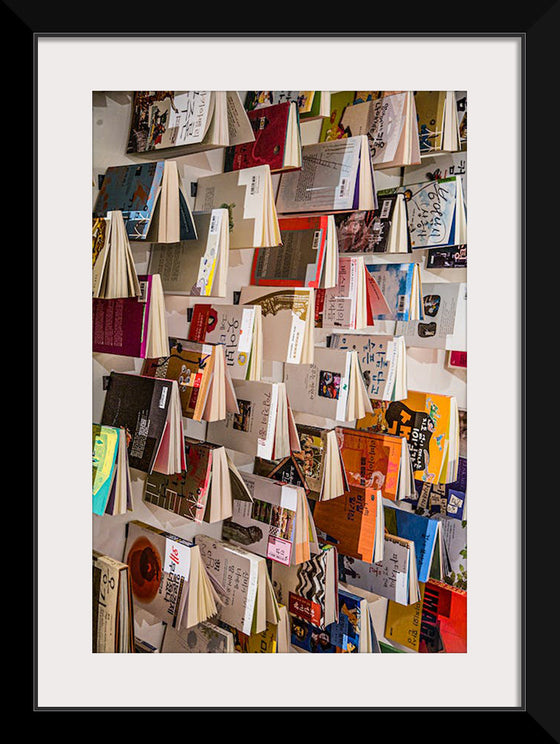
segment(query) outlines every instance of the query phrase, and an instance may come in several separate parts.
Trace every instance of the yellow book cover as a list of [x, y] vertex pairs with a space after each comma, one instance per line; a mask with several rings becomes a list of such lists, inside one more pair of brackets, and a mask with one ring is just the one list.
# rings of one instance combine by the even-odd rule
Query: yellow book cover
[[422, 610], [425, 584], [419, 583], [421, 598], [418, 602], [410, 605], [406, 605], [398, 603], [392, 600], [388, 600], [385, 630], [385, 637], [389, 640], [411, 649], [416, 652], [419, 652], [420, 633]]

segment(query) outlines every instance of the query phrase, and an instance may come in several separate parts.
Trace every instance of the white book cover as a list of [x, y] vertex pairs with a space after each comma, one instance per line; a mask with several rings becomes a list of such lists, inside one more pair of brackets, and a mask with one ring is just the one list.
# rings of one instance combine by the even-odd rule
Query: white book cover
[[[461, 303], [466, 302], [466, 283], [457, 283], [439, 282], [435, 283], [422, 283], [424, 320], [405, 321], [397, 321], [396, 334], [404, 336], [407, 347], [434, 348], [457, 348], [449, 345], [448, 338], [454, 336], [455, 332], [460, 330], [457, 326], [458, 315], [464, 320], [464, 311], [459, 312]], [[457, 350], [461, 350], [461, 343]], [[457, 344], [460, 337], [458, 333]]]

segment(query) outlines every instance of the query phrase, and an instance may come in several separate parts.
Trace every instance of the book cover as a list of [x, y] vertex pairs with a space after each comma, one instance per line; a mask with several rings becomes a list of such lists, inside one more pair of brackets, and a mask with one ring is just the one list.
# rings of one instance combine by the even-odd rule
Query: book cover
[[419, 653], [467, 653], [467, 592], [463, 590], [431, 578], [424, 586], [424, 592], [421, 604], [421, 620], [418, 649]]
[[456, 402], [454, 397], [450, 396], [409, 390], [407, 399], [390, 402], [372, 401], [373, 414], [368, 414], [356, 424], [358, 429], [370, 429], [407, 438], [415, 479], [434, 483], [445, 482], [445, 467], [451, 445], [455, 447], [458, 437], [458, 422], [455, 416]]
[[137, 521], [128, 522], [124, 558], [129, 567], [133, 601], [136, 608], [145, 610], [155, 617], [175, 628], [180, 621], [180, 613], [181, 601], [188, 590], [190, 572], [192, 543], [163, 531]]
[[185, 449], [186, 469], [180, 473], [168, 474], [153, 472], [146, 477], [142, 500], [200, 524], [203, 521], [208, 498], [208, 493], [212, 471], [212, 455], [213, 445], [185, 437], [184, 442]]
[[413, 320], [406, 322], [397, 322], [395, 329], [395, 334], [403, 336], [407, 347], [432, 348], [447, 348], [448, 336], [453, 336], [456, 331], [456, 320], [458, 326], [459, 310], [460, 303], [466, 302], [466, 284], [459, 282], [452, 283], [444, 282], [422, 283], [423, 320]]
[[310, 653], [358, 653], [363, 642], [361, 636], [362, 620], [361, 616], [363, 612], [369, 613], [366, 602], [362, 598], [339, 586], [338, 592], [339, 620], [327, 626], [324, 630], [294, 616], [290, 615], [291, 633], [291, 643], [295, 646]]
[[[398, 194], [385, 194], [378, 192], [379, 205], [377, 209], [371, 210], [362, 210], [335, 214], [335, 221], [337, 229], [338, 244], [340, 253], [386, 253], [390, 232], [393, 222], [393, 217]], [[406, 208], [406, 199], [404, 203]]]
[[166, 379], [156, 379], [140, 375], [113, 372], [110, 376], [108, 388], [106, 392], [103, 411], [100, 424], [115, 427], [123, 427], [126, 432], [128, 447], [129, 466], [144, 472], [151, 472], [165, 428], [173, 382]]
[[92, 485], [93, 513], [100, 515], [104, 514], [107, 503], [109, 499], [115, 474], [119, 441], [119, 429], [94, 423], [92, 427]]
[[467, 268], [467, 244], [448, 246], [428, 249], [426, 268]]
[[95, 203], [93, 213], [93, 217], [105, 217], [109, 211], [120, 210], [123, 216], [129, 240], [146, 239], [163, 179], [164, 161], [108, 167]]
[[252, 109], [247, 114], [254, 133], [254, 141], [226, 148], [224, 166], [224, 171], [233, 171], [266, 164], [270, 167], [271, 173], [283, 170], [291, 102], [285, 101], [279, 103]]
[[313, 517], [317, 529], [324, 533], [324, 542], [334, 544], [340, 554], [360, 559], [369, 562], [373, 560], [376, 534], [379, 492], [370, 487], [358, 487], [349, 485], [349, 491], [342, 496], [326, 501], [317, 501], [314, 506]]
[[341, 119], [346, 108], [354, 103], [355, 95], [354, 91], [336, 91], [330, 95], [330, 112], [328, 117], [323, 121], [319, 137], [320, 142], [340, 139], [349, 136], [349, 131], [344, 128], [341, 124]]
[[213, 369], [212, 359], [213, 347], [189, 341], [185, 339], [170, 338], [170, 354], [165, 357], [145, 359], [141, 374], [146, 376], [177, 381], [183, 416], [197, 420], [201, 420], [206, 402]]
[[416, 512], [425, 516], [444, 515], [462, 521], [466, 515], [467, 458], [460, 454], [458, 459], [457, 474], [456, 479], [452, 482], [439, 484], [431, 482], [418, 480], [414, 480], [415, 491], [411, 499], [406, 499], [412, 503]]
[[418, 124], [419, 141], [421, 154], [426, 154], [435, 151], [441, 150], [443, 130], [443, 120], [446, 91], [415, 91], [415, 102]]
[[251, 273], [251, 284], [255, 285], [296, 287], [296, 286], [319, 287], [325, 255], [329, 215], [319, 215], [317, 216], [305, 216], [279, 219], [282, 245], [278, 246], [255, 250]]
[[249, 366], [252, 350], [256, 311], [260, 312], [260, 307], [236, 305], [227, 305], [204, 303], [198, 303], [194, 305], [188, 335], [188, 340], [200, 343], [218, 343], [223, 345], [226, 366], [232, 379], [247, 379], [249, 374]]
[[411, 294], [413, 286], [415, 267], [420, 265], [412, 263], [391, 263], [375, 264], [366, 262], [365, 267], [367, 272], [371, 274], [377, 283], [391, 311], [387, 314], [374, 314], [374, 319], [385, 320], [396, 320], [409, 321], [411, 313]]
[[462, 197], [460, 176], [450, 176], [450, 177], [414, 184], [405, 185], [398, 188], [398, 192], [404, 194], [407, 205], [407, 216], [411, 247], [413, 250], [460, 244], [464, 244], [464, 240], [456, 241], [457, 209]]
[[296, 521], [298, 509], [298, 497], [297, 488], [281, 484], [273, 480], [245, 472], [241, 475], [253, 498], [252, 502], [233, 499], [233, 512], [231, 518], [224, 520], [222, 527], [222, 539], [242, 546], [254, 553], [271, 560], [287, 565], [295, 562]]
[[335, 431], [349, 485], [358, 488], [370, 488], [376, 490], [380, 490], [382, 497], [393, 501], [397, 499], [402, 452], [402, 438], [398, 436], [343, 427], [336, 427]]
[[138, 279], [140, 283], [141, 295], [137, 297], [118, 298], [114, 299], [92, 298], [92, 352], [97, 353], [105, 353], [140, 358], [145, 358], [148, 324], [150, 310], [152, 275], [139, 275]]
[[437, 521], [399, 508], [395, 508], [387, 504], [384, 509], [385, 528], [391, 534], [414, 542], [417, 567], [418, 581], [425, 582], [429, 579], [432, 565], [432, 561], [437, 540], [440, 535], [439, 525]]
[[165, 631], [161, 649], [161, 653], [234, 653], [234, 642], [233, 633], [211, 622], [206, 621], [189, 628], [178, 629], [168, 626]]

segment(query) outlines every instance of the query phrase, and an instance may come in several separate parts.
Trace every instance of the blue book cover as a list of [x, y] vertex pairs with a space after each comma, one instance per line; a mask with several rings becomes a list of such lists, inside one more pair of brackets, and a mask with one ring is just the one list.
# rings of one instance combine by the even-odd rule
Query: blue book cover
[[93, 217], [105, 217], [108, 211], [118, 210], [122, 212], [129, 240], [137, 240], [146, 239], [162, 181], [164, 161], [118, 166], [111, 166], [107, 170], [95, 203]]
[[439, 523], [431, 518], [386, 505], [385, 510], [385, 525], [389, 532], [414, 542], [418, 577], [418, 581], [424, 583], [429, 579], [434, 549], [438, 535]]
[[404, 500], [414, 504], [417, 511], [431, 516], [436, 515], [445, 515], [460, 520], [465, 519], [466, 511], [467, 467], [467, 458], [459, 456], [458, 461], [457, 479], [453, 482], [446, 484], [433, 484], [415, 479], [415, 497]]
[[[356, 653], [360, 651], [360, 631], [362, 598], [340, 587], [338, 593], [339, 615], [339, 621], [326, 626], [323, 630], [303, 620], [290, 616], [291, 628], [291, 644], [311, 653]], [[374, 642], [373, 649], [378, 645]]]
[[394, 264], [382, 263], [378, 264], [366, 263], [365, 268], [370, 273], [377, 283], [387, 302], [392, 311], [391, 315], [385, 314], [374, 315], [374, 318], [382, 320], [391, 320], [408, 321], [410, 317], [410, 300], [415, 264], [411, 263]]

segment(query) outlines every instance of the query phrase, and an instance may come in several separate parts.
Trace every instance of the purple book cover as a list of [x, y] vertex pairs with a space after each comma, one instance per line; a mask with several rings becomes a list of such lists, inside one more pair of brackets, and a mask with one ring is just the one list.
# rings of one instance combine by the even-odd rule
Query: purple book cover
[[93, 352], [100, 353], [106, 353], [145, 359], [146, 351], [147, 332], [150, 308], [152, 275], [139, 275], [139, 281], [142, 294], [138, 297], [132, 297], [111, 299], [93, 298], [92, 313], [92, 344]]

